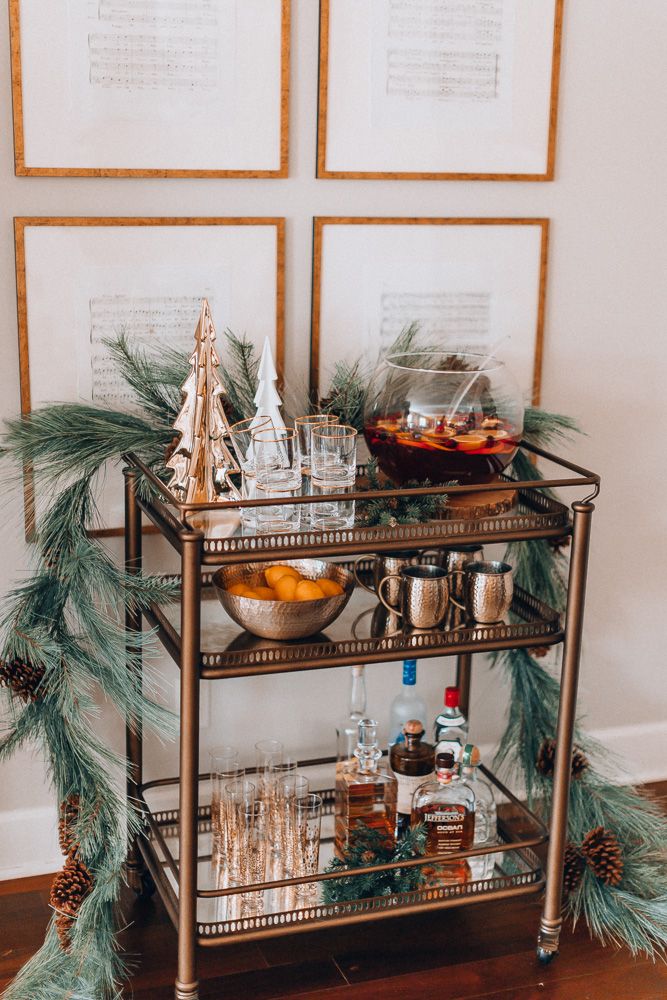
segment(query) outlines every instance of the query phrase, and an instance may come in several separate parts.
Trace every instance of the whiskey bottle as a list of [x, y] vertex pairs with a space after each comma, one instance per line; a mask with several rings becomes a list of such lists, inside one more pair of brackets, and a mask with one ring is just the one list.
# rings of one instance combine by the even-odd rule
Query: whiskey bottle
[[436, 718], [434, 726], [434, 739], [436, 756], [440, 753], [451, 751], [454, 755], [455, 761], [459, 763], [463, 746], [468, 742], [468, 722], [460, 707], [460, 693], [458, 687], [453, 686], [445, 688], [444, 703], [444, 708]]
[[[479, 847], [498, 843], [497, 826], [497, 809], [491, 785], [479, 774], [480, 754], [478, 748], [471, 744], [466, 744], [463, 748], [460, 771], [462, 777], [473, 789], [475, 796], [475, 809], [474, 846]], [[468, 859], [474, 879], [480, 879], [492, 877], [497, 854], [487, 854]]]
[[429, 744], [422, 741], [424, 730], [421, 720], [411, 719], [406, 722], [403, 728], [403, 740], [392, 745], [390, 752], [390, 767], [397, 781], [397, 821], [396, 832], [398, 838], [404, 836], [410, 826], [413, 796], [418, 787], [434, 774], [434, 748]]
[[[425, 854], [430, 855], [452, 853], [473, 847], [475, 812], [475, 797], [471, 786], [459, 777], [457, 765], [452, 751], [436, 753], [436, 779], [427, 782], [418, 788], [414, 796], [411, 822], [413, 826], [423, 823], [426, 828]], [[435, 884], [449, 884], [467, 882], [471, 876], [471, 870], [467, 860], [463, 858], [447, 862], [439, 862], [433, 866], [432, 873]]]
[[358, 722], [358, 743], [351, 761], [342, 763], [337, 771], [335, 805], [335, 851], [340, 860], [345, 860], [346, 853], [354, 842], [358, 823], [379, 832], [384, 846], [391, 849], [395, 843], [397, 788], [396, 778], [378, 766], [378, 762], [382, 755], [377, 740], [377, 721], [364, 718]]
[[349, 714], [336, 726], [337, 742], [337, 759], [339, 763], [352, 760], [358, 739], [358, 723], [366, 714], [367, 699], [364, 669], [364, 665], [356, 665], [351, 667], [350, 674], [349, 703]]

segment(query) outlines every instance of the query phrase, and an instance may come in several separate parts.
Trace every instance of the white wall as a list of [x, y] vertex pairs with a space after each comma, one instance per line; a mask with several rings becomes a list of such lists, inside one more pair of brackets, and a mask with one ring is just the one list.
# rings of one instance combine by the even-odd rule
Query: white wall
[[[550, 216], [552, 223], [548, 284], [543, 404], [576, 417], [589, 434], [572, 448], [572, 457], [602, 472], [603, 489], [595, 516], [581, 694], [589, 728], [620, 751], [633, 778], [667, 777], [667, 686], [664, 682], [665, 522], [665, 454], [667, 426], [665, 402], [667, 291], [665, 286], [667, 209], [663, 180], [667, 167], [667, 141], [664, 128], [664, 52], [667, 33], [665, 0], [566, 0], [556, 182], [548, 184], [318, 181], [314, 179], [317, 63], [317, 0], [293, 0], [290, 178], [285, 180], [240, 180], [18, 179], [13, 176], [9, 52], [6, 19], [0, 19], [0, 316], [0, 417], [16, 414], [19, 406], [12, 215], [284, 215], [287, 219], [287, 369], [295, 380], [306, 377], [310, 310], [311, 222], [313, 215]], [[345, 707], [347, 671], [331, 670], [205, 685], [203, 747], [225, 740], [250, 747], [260, 735], [282, 734], [291, 748], [330, 751], [335, 721]], [[53, 831], [53, 809], [38, 754], [24, 753], [1, 767], [0, 875], [53, 870], [59, 864]], [[484, 744], [493, 743], [502, 731], [505, 699], [501, 678], [479, 665], [475, 672], [472, 703], [473, 736]], [[26, 556], [18, 513], [6, 526], [0, 580], [3, 592], [25, 572]], [[369, 705], [383, 720], [400, 676], [400, 664], [368, 667]], [[435, 711], [444, 683], [451, 682], [454, 661], [432, 660], [420, 664], [420, 685]], [[175, 773], [175, 748], [150, 746], [148, 773]], [[121, 724], [105, 709], [102, 725], [119, 748], [122, 743]], [[165, 662], [167, 676], [175, 681], [175, 669]], [[633, 536], [624, 532], [631, 516]]]

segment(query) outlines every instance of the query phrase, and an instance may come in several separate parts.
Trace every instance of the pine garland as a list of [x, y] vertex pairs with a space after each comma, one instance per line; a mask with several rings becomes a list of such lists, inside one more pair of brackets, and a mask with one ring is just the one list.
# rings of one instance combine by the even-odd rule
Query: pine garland
[[[381, 831], [375, 830], [358, 820], [355, 827], [353, 840], [345, 856], [345, 861], [335, 858], [327, 865], [326, 872], [340, 872], [346, 869], [407, 860], [424, 855], [426, 836], [425, 826], [421, 825], [411, 828], [395, 846], [387, 847], [386, 840]], [[390, 895], [412, 891], [425, 884], [426, 879], [421, 865], [409, 868], [388, 870], [380, 872], [339, 878], [322, 883], [323, 902], [328, 903]]]

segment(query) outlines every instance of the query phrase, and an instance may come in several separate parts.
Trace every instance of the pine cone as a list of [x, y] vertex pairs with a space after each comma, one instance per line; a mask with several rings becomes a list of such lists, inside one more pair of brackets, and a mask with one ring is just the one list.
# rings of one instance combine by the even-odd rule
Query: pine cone
[[164, 456], [164, 461], [165, 465], [166, 465], [174, 453], [179, 444], [182, 436], [178, 433], [172, 437], [172, 439], [169, 444], [165, 447]]
[[572, 893], [576, 890], [580, 883], [586, 863], [580, 849], [571, 843], [567, 843], [565, 850], [564, 857], [563, 882], [563, 888], [566, 894]]
[[63, 913], [55, 912], [55, 926], [61, 947], [64, 952], [69, 953], [71, 948], [71, 931], [75, 922], [73, 918]]
[[8, 661], [0, 661], [0, 686], [5, 686], [11, 688], [12, 692], [25, 702], [36, 701], [40, 693], [38, 689], [45, 675], [45, 669], [43, 665], [38, 663], [34, 664], [29, 661], [16, 658]]
[[70, 795], [66, 800], [61, 803], [60, 810], [58, 830], [60, 848], [62, 853], [67, 856], [73, 853], [79, 847], [74, 838], [73, 827], [78, 820], [80, 803], [79, 796], [75, 795]]
[[[555, 765], [556, 743], [555, 739], [544, 739], [539, 749], [536, 764], [537, 770], [546, 777], [553, 777]], [[571, 770], [571, 775], [575, 780], [580, 778], [589, 766], [588, 758], [579, 747], [574, 746], [572, 751]]]
[[582, 843], [581, 851], [595, 875], [608, 886], [616, 886], [621, 882], [623, 874], [623, 861], [621, 847], [614, 833], [600, 826], [588, 832]]
[[49, 901], [51, 906], [59, 913], [75, 918], [84, 900], [92, 890], [93, 882], [92, 876], [85, 865], [80, 861], [70, 857], [66, 862], [61, 872], [56, 875], [52, 884]]

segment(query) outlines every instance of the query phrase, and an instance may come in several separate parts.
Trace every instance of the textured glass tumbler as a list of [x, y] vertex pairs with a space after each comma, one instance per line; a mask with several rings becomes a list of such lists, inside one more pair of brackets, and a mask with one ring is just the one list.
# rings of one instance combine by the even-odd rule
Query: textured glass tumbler
[[256, 793], [256, 785], [245, 778], [227, 784], [224, 789], [223, 796], [228, 843], [227, 848], [227, 861], [229, 870], [230, 884], [244, 885], [249, 883], [251, 875], [251, 860], [254, 832]]
[[222, 745], [211, 748], [209, 752], [209, 769], [211, 777], [211, 816], [213, 847], [215, 853], [220, 846], [221, 834], [221, 776], [226, 770], [238, 768], [239, 753], [233, 746]]
[[278, 856], [283, 877], [293, 877], [297, 866], [297, 858], [299, 851], [298, 835], [296, 825], [296, 804], [298, 800], [306, 797], [309, 792], [309, 783], [306, 777], [294, 772], [279, 779], [277, 783], [277, 807], [276, 811]]
[[354, 485], [356, 477], [356, 464], [357, 430], [349, 425], [329, 424], [316, 426], [312, 432], [311, 459], [311, 477], [322, 484], [333, 486]]

